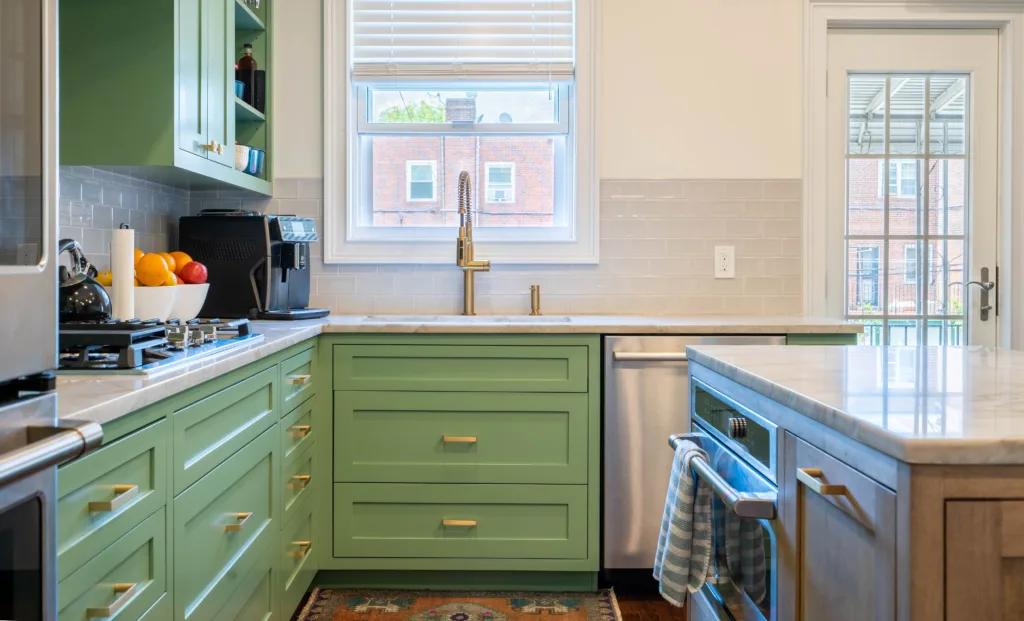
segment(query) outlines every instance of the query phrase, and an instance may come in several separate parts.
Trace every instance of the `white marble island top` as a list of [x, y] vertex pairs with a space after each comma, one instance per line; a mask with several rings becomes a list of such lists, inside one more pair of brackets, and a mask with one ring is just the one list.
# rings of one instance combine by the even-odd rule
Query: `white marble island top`
[[732, 380], [872, 448], [904, 462], [924, 464], [1024, 464], [1024, 352], [978, 348], [900, 347], [843, 347], [697, 346], [687, 348], [690, 360]]

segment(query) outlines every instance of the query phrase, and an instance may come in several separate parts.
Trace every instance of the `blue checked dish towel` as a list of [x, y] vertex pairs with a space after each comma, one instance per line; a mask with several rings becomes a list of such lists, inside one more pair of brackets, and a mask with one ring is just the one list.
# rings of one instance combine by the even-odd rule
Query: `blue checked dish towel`
[[708, 485], [694, 475], [690, 468], [690, 462], [695, 456], [707, 460], [709, 456], [693, 442], [683, 441], [677, 445], [667, 494], [658, 545], [654, 561], [654, 578], [659, 582], [661, 595], [670, 603], [679, 607], [684, 606], [689, 593], [695, 593], [705, 584], [710, 568], [713, 544], [712, 537], [711, 491]]

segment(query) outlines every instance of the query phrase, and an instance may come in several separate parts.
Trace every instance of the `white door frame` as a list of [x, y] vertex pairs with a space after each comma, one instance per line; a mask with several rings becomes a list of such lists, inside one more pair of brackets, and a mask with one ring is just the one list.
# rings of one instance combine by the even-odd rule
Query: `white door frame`
[[921, 0], [867, 4], [863, 2], [806, 0], [804, 7], [804, 115], [805, 129], [803, 190], [804, 222], [804, 310], [807, 315], [828, 316], [826, 301], [828, 129], [827, 124], [827, 38], [829, 28], [967, 28], [996, 29], [1000, 31], [999, 156], [998, 174], [999, 270], [999, 309], [997, 341], [1000, 347], [1024, 348], [1024, 285], [1013, 287], [1015, 275], [1024, 275], [1024, 206], [1014, 212], [1012, 205], [1024, 205], [1024, 175], [1012, 175], [1014, 163], [1024, 162], [1024, 0], [1006, 0], [986, 3], [969, 0]]

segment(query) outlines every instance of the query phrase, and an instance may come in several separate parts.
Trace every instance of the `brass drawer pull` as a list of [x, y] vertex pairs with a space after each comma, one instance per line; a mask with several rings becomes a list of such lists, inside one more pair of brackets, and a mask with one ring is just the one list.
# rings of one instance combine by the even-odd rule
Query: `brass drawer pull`
[[238, 532], [243, 530], [245, 525], [253, 515], [253, 512], [247, 512], [245, 513], [240, 513], [234, 514], [237, 521], [237, 523], [228, 523], [225, 527], [226, 532]]
[[114, 592], [117, 597], [110, 606], [102, 608], [88, 608], [86, 611], [87, 618], [107, 618], [112, 617], [118, 613], [137, 593], [138, 583], [115, 583], [113, 588]]
[[291, 375], [286, 378], [286, 383], [293, 385], [308, 385], [311, 380], [311, 375]]
[[311, 431], [311, 425], [296, 425], [289, 428], [289, 433], [290, 437], [295, 438], [304, 438], [308, 436]]
[[816, 468], [797, 468], [797, 479], [814, 492], [823, 496], [841, 496], [847, 493], [846, 485], [828, 484], [822, 483], [821, 479], [823, 475], [821, 470]]
[[115, 496], [111, 501], [95, 501], [87, 503], [89, 512], [111, 512], [116, 511], [133, 499], [138, 496], [140, 491], [138, 485], [114, 485], [113, 489]]
[[445, 443], [477, 443], [479, 439], [475, 436], [453, 436], [443, 435], [441, 440]]
[[442, 526], [449, 527], [477, 527], [477, 520], [462, 520], [442, 519]]
[[309, 552], [311, 545], [311, 541], [293, 541], [291, 544], [299, 549], [289, 553], [289, 556], [298, 558], [307, 556]]
[[217, 152], [217, 142], [211, 140], [209, 144], [200, 145], [200, 148], [212, 152]]
[[310, 484], [311, 480], [311, 475], [296, 475], [290, 478], [292, 482], [287, 484], [287, 489], [304, 489]]

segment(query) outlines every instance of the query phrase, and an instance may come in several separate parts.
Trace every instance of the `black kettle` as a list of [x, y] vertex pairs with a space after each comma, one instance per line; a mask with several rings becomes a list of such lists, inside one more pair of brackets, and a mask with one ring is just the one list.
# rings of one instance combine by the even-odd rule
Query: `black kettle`
[[108, 294], [102, 285], [96, 281], [97, 271], [86, 259], [82, 248], [78, 242], [72, 239], [64, 239], [59, 242], [58, 254], [68, 251], [73, 259], [70, 271], [64, 266], [60, 266], [58, 297], [60, 322], [81, 321], [110, 320], [112, 312], [112, 305]]

